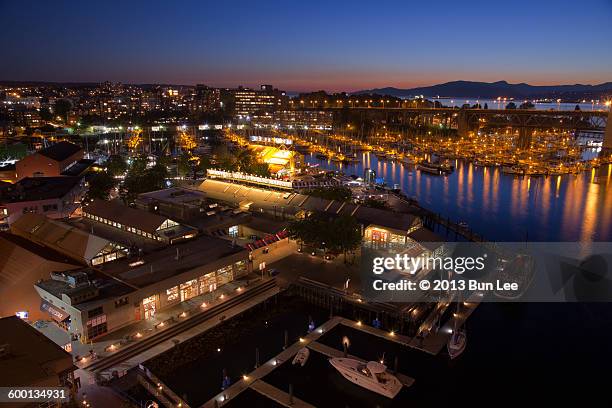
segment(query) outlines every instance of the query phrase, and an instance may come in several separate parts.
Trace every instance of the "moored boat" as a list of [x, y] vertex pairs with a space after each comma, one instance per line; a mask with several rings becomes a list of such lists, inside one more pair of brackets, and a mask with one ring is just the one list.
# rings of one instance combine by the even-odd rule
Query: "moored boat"
[[458, 329], [453, 331], [452, 335], [451, 335], [447, 344], [447, 348], [450, 358], [454, 359], [458, 357], [462, 354], [466, 347], [467, 340], [466, 333], [465, 329]]
[[298, 364], [303, 367], [306, 363], [308, 359], [310, 354], [310, 350], [306, 347], [299, 349], [292, 362], [293, 366], [294, 365]]
[[345, 358], [330, 358], [329, 361], [332, 366], [342, 374], [344, 378], [360, 386], [369, 390], [385, 396], [389, 398], [393, 398], [398, 394], [402, 387], [402, 383], [393, 375], [388, 372], [386, 366], [378, 362], [372, 361], [365, 363], [355, 359]]

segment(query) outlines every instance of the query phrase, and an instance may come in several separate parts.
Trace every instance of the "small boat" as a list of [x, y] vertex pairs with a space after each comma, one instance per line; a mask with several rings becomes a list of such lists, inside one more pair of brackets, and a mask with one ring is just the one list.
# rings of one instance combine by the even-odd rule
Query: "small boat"
[[454, 359], [458, 357], [462, 354], [466, 347], [467, 340], [466, 333], [465, 329], [456, 329], [451, 336], [447, 344], [447, 348], [450, 358]]
[[525, 169], [519, 166], [514, 165], [516, 166], [503, 166], [501, 172], [507, 174], [513, 174], [524, 175], [525, 173]]
[[294, 365], [298, 364], [303, 367], [306, 363], [308, 359], [310, 354], [310, 350], [306, 347], [299, 349], [292, 362], [293, 366]]
[[385, 396], [389, 398], [393, 398], [398, 394], [402, 387], [402, 383], [393, 375], [388, 372], [386, 366], [378, 362], [372, 361], [365, 363], [355, 359], [345, 358], [330, 358], [329, 361], [332, 366], [342, 374], [344, 378], [360, 386], [369, 390]]

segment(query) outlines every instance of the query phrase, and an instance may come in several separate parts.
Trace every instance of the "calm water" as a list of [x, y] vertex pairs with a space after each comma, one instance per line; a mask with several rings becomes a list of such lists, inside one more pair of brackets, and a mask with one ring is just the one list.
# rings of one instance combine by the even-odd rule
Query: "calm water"
[[478, 167], [462, 161], [455, 161], [455, 172], [445, 177], [433, 176], [392, 161], [379, 161], [373, 153], [363, 153], [360, 163], [344, 165], [318, 159], [313, 155], [306, 156], [306, 161], [312, 164], [318, 164], [323, 168], [337, 170], [363, 177], [364, 168], [370, 167], [391, 186], [397, 184], [408, 196], [416, 198], [424, 207], [457, 221], [465, 221], [476, 232], [491, 240], [504, 241], [599, 241], [611, 241], [612, 235], [612, 166], [583, 174], [548, 177], [518, 177], [501, 173], [499, 168]]

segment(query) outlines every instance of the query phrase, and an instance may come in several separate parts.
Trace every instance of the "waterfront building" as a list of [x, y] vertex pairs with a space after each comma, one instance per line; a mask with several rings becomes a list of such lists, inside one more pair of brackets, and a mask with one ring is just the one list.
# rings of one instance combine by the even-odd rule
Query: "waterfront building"
[[330, 200], [293, 192], [280, 191], [231, 183], [212, 179], [207, 179], [199, 186], [199, 190], [205, 193], [208, 198], [229, 204], [244, 211], [259, 215], [266, 215], [275, 219], [289, 219], [303, 217], [313, 213], [323, 213], [333, 217], [344, 215], [354, 216], [364, 229], [364, 242], [406, 243], [408, 235], [422, 227], [422, 222], [420, 218], [410, 214], [394, 212], [389, 210], [368, 207], [353, 203]]
[[80, 177], [60, 176], [58, 177], [26, 177], [13, 184], [8, 184], [0, 187], [0, 230], [6, 230], [24, 214], [42, 214], [50, 218], [59, 219], [72, 217], [78, 213], [81, 207], [80, 203], [85, 189]]
[[153, 319], [158, 311], [200, 295], [214, 291], [219, 287], [249, 273], [248, 251], [225, 240], [205, 236], [130, 258], [124, 258], [104, 265], [103, 269], [90, 268], [51, 274], [51, 278], [37, 282], [35, 288], [51, 315], [56, 314], [61, 321], [57, 325], [83, 342], [88, 341], [143, 319]]
[[0, 266], [0, 316], [14, 316], [18, 313], [22, 318], [32, 321], [49, 318], [48, 312], [40, 310], [40, 298], [34, 288], [34, 283], [42, 279], [47, 279], [52, 271], [63, 271], [81, 268], [82, 264], [61, 253], [42, 245], [33, 242], [23, 237], [5, 232], [0, 232], [0, 251], [2, 258]]
[[62, 141], [25, 157], [16, 163], [16, 168], [18, 180], [27, 177], [60, 176], [68, 168], [76, 163], [83, 158], [84, 153], [82, 148], [74, 144], [64, 141]]
[[143, 210], [125, 206], [116, 201], [95, 200], [83, 208], [83, 217], [91, 221], [109, 226], [120, 230], [124, 232], [151, 240], [158, 241], [170, 244], [183, 240], [192, 238], [197, 235], [197, 229], [188, 226], [182, 225], [171, 219], [158, 214]]
[[[72, 398], [76, 388], [74, 377], [75, 368], [71, 355], [28, 324], [17, 317], [13, 316], [0, 319], [0, 387], [67, 387], [69, 391], [68, 397]], [[32, 403], [16, 403], [9, 406], [32, 406]], [[58, 403], [52, 402], [43, 406], [53, 407], [62, 405]]]
[[127, 256], [127, 248], [115, 242], [108, 240], [66, 223], [50, 219], [41, 214], [25, 214], [11, 226], [11, 232], [32, 242], [60, 253], [83, 265], [95, 266], [104, 264]]

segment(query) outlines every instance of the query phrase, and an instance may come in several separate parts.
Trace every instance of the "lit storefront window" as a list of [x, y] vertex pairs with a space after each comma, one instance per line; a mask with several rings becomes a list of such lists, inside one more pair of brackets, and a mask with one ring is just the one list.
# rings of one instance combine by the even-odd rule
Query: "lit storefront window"
[[212, 272], [200, 277], [199, 280], [200, 293], [205, 293], [214, 291], [217, 287], [217, 283], [216, 279], [215, 272]]
[[188, 281], [180, 285], [180, 293], [181, 301], [184, 301], [194, 297], [198, 295], [198, 282], [197, 278], [192, 280]]
[[167, 300], [167, 302], [174, 302], [179, 300], [179, 290], [178, 286], [176, 286], [172, 288], [166, 290]]

